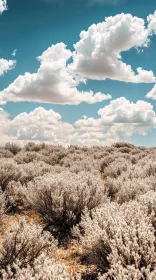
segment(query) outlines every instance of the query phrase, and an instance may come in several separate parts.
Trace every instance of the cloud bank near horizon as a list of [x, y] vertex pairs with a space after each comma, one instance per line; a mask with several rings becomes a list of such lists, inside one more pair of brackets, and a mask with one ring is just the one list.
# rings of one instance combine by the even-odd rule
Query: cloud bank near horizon
[[140, 100], [135, 103], [131, 102], [124, 97], [122, 97], [111, 101], [110, 104], [99, 110], [98, 111], [99, 118], [88, 118], [85, 116], [81, 119], [78, 120], [73, 124], [63, 121], [61, 115], [53, 110], [46, 110], [41, 106], [28, 113], [24, 112], [18, 115], [12, 120], [10, 120], [8, 115], [1, 107], [0, 112], [0, 121], [1, 143], [2, 144], [9, 141], [17, 143], [19, 142], [23, 143], [31, 141], [40, 142], [46, 141], [58, 145], [68, 146], [69, 145], [84, 145], [88, 146], [97, 145], [109, 145], [121, 139], [126, 139], [134, 135], [146, 135], [152, 128], [156, 128], [156, 114], [151, 103]]

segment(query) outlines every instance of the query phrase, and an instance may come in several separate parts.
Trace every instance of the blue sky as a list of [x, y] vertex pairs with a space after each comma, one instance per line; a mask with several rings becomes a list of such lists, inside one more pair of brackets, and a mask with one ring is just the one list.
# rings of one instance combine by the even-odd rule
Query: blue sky
[[[129, 0], [100, 0], [59, 0], [8, 0], [7, 2], [0, 0], [3, 4], [7, 4], [5, 11], [1, 11], [0, 20], [0, 60], [0, 68], [3, 72], [0, 76], [0, 84], [1, 108], [0, 115], [2, 142], [9, 141], [20, 141], [41, 140], [62, 144], [97, 145], [101, 144], [105, 145], [120, 140], [129, 141], [137, 145], [143, 145], [150, 146], [155, 145], [156, 109], [156, 89], [154, 88], [156, 71], [155, 57], [156, 43], [156, 7], [155, 0], [145, 0], [141, 1]], [[105, 31], [98, 31], [98, 36], [104, 39], [96, 39], [94, 43], [91, 36], [95, 36], [99, 23], [106, 23], [105, 17], [112, 17], [111, 28], [121, 22], [121, 31], [116, 28], [109, 42], [105, 41], [107, 35]], [[28, 90], [27, 85], [22, 89], [19, 80], [15, 88], [13, 83], [21, 75], [25, 78], [25, 72], [31, 74], [36, 73], [40, 67], [44, 85], [37, 81], [37, 87], [33, 81]], [[117, 48], [123, 63], [131, 66], [132, 74], [130, 70], [127, 75], [123, 75], [127, 68], [119, 74], [110, 70], [117, 56], [115, 52]], [[54, 68], [56, 56], [59, 51], [64, 59], [60, 61], [63, 70], [59, 76]], [[64, 81], [55, 86], [52, 81], [58, 77], [65, 77], [68, 70], [63, 68], [65, 61], [69, 67], [70, 77]], [[95, 44], [97, 59], [95, 64], [90, 57], [86, 60], [91, 44], [89, 40]], [[89, 28], [93, 24], [94, 35], [87, 33], [87, 40], [80, 40], [80, 32]], [[139, 76], [137, 72], [138, 67], [146, 71]], [[78, 77], [71, 82], [71, 72]], [[151, 25], [147, 21], [147, 17], [152, 14]], [[145, 30], [141, 29], [143, 24], [137, 18], [141, 18], [145, 25]], [[110, 60], [106, 62], [106, 47]], [[50, 46], [56, 46], [59, 42], [66, 45], [59, 45], [57, 49]], [[33, 76], [29, 76], [29, 82], [26, 78], [26, 83], [29, 83]], [[103, 115], [97, 113], [104, 108]], [[130, 29], [135, 29], [135, 23], [138, 34]], [[17, 50], [16, 55], [12, 56], [13, 50]], [[119, 43], [115, 38], [120, 35]], [[36, 96], [40, 90], [40, 99]], [[145, 97], [151, 91], [150, 98]], [[127, 17], [126, 13], [131, 14], [131, 18]], [[48, 54], [42, 55], [49, 48]], [[35, 58], [42, 56], [40, 61]], [[116, 64], [116, 70], [121, 65]], [[107, 25], [107, 34], [110, 31]], [[81, 79], [86, 80], [84, 85]], [[138, 99], [142, 102], [137, 105]], [[136, 37], [132, 39], [133, 32]], [[62, 91], [60, 97], [58, 90]], [[85, 58], [80, 57], [85, 53]], [[90, 90], [94, 93], [91, 97]], [[129, 36], [125, 27], [125, 21]], [[128, 46], [126, 41], [130, 40]], [[150, 43], [146, 43], [149, 38]], [[69, 51], [67, 55], [65, 49]], [[92, 96], [98, 94], [96, 98]], [[117, 43], [113, 43], [115, 39]], [[97, 51], [98, 42], [99, 46]]]

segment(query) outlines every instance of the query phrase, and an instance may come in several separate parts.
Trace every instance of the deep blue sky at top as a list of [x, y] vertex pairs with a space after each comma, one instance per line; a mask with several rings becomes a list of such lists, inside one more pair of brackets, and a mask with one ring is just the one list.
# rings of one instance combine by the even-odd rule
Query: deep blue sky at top
[[[130, 13], [134, 16], [140, 17], [145, 19], [148, 15], [156, 10], [156, 4], [155, 0], [124, 0], [119, 4], [115, 5], [109, 4], [99, 4], [89, 7], [86, 0], [21, 0], [8, 0], [8, 5], [9, 9], [0, 16], [0, 57], [8, 59], [14, 59], [11, 55], [14, 49], [17, 49], [17, 56], [16, 54], [17, 65], [15, 69], [7, 73], [4, 77], [0, 77], [0, 91], [8, 86], [17, 76], [26, 72], [32, 73], [38, 71], [39, 63], [35, 58], [48, 48], [48, 47], [59, 42], [64, 42], [69, 49], [73, 50], [73, 44], [79, 40], [79, 35], [82, 30], [87, 30], [91, 24], [103, 21], [106, 16], [113, 16], [119, 13]], [[103, 107], [111, 101], [104, 101], [104, 102], [91, 105], [83, 103], [78, 106], [44, 104], [24, 102], [16, 103], [10, 102], [5, 105], [4, 109], [9, 112], [11, 118], [24, 111], [29, 112], [40, 105], [47, 109], [51, 108], [60, 113], [64, 121], [68, 121], [73, 123], [83, 115], [97, 117], [97, 113], [98, 109]], [[123, 95], [130, 100], [135, 102], [139, 99], [145, 100], [152, 103], [144, 98], [147, 92], [152, 89], [153, 84], [133, 84], [107, 80], [105, 81], [88, 81], [87, 86], [82, 88], [91, 89], [95, 92], [100, 91], [104, 93], [110, 93], [114, 99]], [[154, 59], [156, 48], [156, 36], [153, 36], [150, 47], [144, 50], [144, 53], [137, 54], [136, 50], [132, 50], [126, 53], [122, 53], [123, 61], [131, 65], [134, 71], [138, 67], [148, 70], [152, 70], [156, 75], [156, 64]]]

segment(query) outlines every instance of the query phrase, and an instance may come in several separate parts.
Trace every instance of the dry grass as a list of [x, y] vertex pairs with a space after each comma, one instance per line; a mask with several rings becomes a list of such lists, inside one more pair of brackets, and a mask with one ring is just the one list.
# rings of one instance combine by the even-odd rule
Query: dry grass
[[83, 256], [83, 252], [82, 248], [75, 245], [68, 245], [70, 246], [66, 249], [64, 248], [60, 248], [56, 250], [56, 254], [55, 257], [57, 262], [63, 264], [61, 263], [65, 264], [69, 273], [74, 276], [75, 275], [79, 273], [83, 274], [81, 275], [85, 275], [94, 274], [96, 271], [96, 267], [92, 265], [89, 265], [83, 264], [82, 260]]

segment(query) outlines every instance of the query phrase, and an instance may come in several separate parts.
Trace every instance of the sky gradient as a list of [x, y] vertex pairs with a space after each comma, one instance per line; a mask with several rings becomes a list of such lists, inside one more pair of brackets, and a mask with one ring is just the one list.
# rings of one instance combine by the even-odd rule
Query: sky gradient
[[10, 141], [21, 143], [28, 141], [46, 141], [56, 144], [68, 145], [72, 144], [85, 145], [109, 145], [117, 141], [127, 141], [137, 145], [154, 146], [156, 137], [156, 65], [155, 61], [156, 45], [156, 5], [154, 0], [143, 0], [141, 4], [134, 0], [18, 0], [0, 0], [0, 123], [0, 144]]

